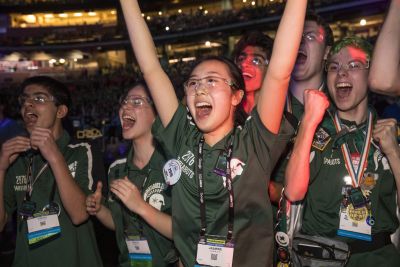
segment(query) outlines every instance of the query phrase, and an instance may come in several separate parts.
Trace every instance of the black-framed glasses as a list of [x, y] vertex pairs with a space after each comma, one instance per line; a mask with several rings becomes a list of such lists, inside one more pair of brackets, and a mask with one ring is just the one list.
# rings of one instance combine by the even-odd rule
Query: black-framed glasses
[[347, 71], [358, 71], [362, 70], [369, 69], [369, 63], [368, 59], [364, 64], [362, 61], [358, 60], [354, 60], [352, 61], [351, 61], [346, 64], [344, 64], [340, 62], [332, 62], [328, 61], [325, 65], [325, 70], [328, 72], [340, 72], [338, 71], [342, 68], [346, 70]]
[[21, 106], [25, 104], [26, 101], [29, 101], [30, 103], [37, 104], [42, 105], [40, 104], [45, 104], [48, 102], [55, 102], [56, 98], [55, 100], [54, 96], [43, 94], [39, 93], [41, 94], [35, 94], [31, 95], [23, 94], [18, 96], [18, 102]]
[[195, 95], [197, 90], [199, 89], [201, 84], [205, 89], [206, 89], [208, 93], [212, 92], [216, 88], [220, 86], [224, 83], [231, 87], [237, 87], [234, 83], [233, 81], [230, 81], [224, 78], [215, 76], [208, 76], [198, 79], [192, 78], [188, 79], [184, 84], [184, 88], [187, 95]]
[[142, 96], [130, 95], [132, 96], [126, 96], [125, 98], [121, 98], [119, 102], [121, 106], [127, 106], [127, 105], [134, 108], [142, 108], [146, 106], [147, 105], [151, 105], [153, 104], [150, 98]]

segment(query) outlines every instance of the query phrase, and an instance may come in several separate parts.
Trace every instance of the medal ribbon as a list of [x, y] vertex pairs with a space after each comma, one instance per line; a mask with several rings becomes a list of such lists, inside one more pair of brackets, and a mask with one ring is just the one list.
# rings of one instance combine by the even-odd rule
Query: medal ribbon
[[[353, 187], [358, 187], [360, 182], [362, 179], [364, 173], [365, 167], [369, 152], [372, 139], [373, 119], [371, 111], [368, 111], [367, 127], [367, 131], [366, 136], [361, 155], [360, 156], [360, 160], [357, 171], [355, 169], [352, 160], [350, 151], [347, 143], [343, 143], [341, 146], [342, 153], [345, 161], [345, 165], [348, 172], [352, 179]], [[342, 129], [340, 118], [339, 118], [337, 112], [334, 118], [334, 122], [337, 133], [339, 133]]]
[[[203, 164], [203, 157], [204, 137], [201, 137], [198, 148], [198, 159], [196, 171], [198, 179], [200, 209], [201, 223], [200, 238], [205, 241], [206, 229], [207, 226], [206, 221], [206, 208], [204, 194]], [[232, 181], [230, 163], [232, 157], [234, 136], [232, 133], [230, 144], [228, 148], [227, 155], [226, 177], [225, 181], [225, 185], [228, 191], [229, 197], [228, 227], [227, 240], [228, 242], [232, 240], [233, 235], [234, 215], [234, 194], [232, 186]]]

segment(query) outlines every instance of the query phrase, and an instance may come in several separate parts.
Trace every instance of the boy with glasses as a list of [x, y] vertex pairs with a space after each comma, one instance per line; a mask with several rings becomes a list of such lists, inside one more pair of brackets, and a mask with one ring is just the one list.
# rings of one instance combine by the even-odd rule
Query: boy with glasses
[[0, 230], [9, 216], [17, 210], [17, 237], [14, 261], [14, 266], [102, 266], [93, 230], [86, 211], [85, 198], [90, 191], [93, 181], [91, 174], [92, 162], [92, 155], [89, 145], [85, 143], [71, 144], [70, 137], [63, 128], [62, 121], [67, 115], [71, 102], [71, 98], [66, 86], [50, 77], [42, 76], [30, 77], [22, 83], [19, 99], [21, 114], [29, 137], [19, 136], [9, 140], [2, 145], [0, 156]]
[[244, 109], [247, 114], [249, 114], [257, 101], [257, 92], [261, 87], [268, 65], [272, 50], [273, 40], [269, 37], [258, 31], [252, 31], [241, 38], [235, 46], [233, 54], [234, 60], [237, 66], [241, 69], [245, 84], [245, 96], [242, 103]]
[[400, 255], [390, 240], [390, 234], [396, 230], [399, 224], [396, 215], [396, 196], [399, 200], [400, 178], [400, 151], [397, 141], [397, 122], [393, 119], [378, 119], [375, 111], [368, 104], [368, 84], [369, 64], [372, 48], [366, 41], [356, 37], [348, 37], [334, 44], [330, 52], [327, 63], [327, 84], [330, 96], [336, 108], [334, 112], [328, 112], [328, 116], [323, 117], [329, 103], [324, 93], [313, 90], [305, 90], [305, 112], [286, 171], [285, 196], [290, 202], [303, 201], [304, 206], [301, 233], [332, 238], [347, 242], [350, 249], [350, 259], [346, 266], [400, 266]]

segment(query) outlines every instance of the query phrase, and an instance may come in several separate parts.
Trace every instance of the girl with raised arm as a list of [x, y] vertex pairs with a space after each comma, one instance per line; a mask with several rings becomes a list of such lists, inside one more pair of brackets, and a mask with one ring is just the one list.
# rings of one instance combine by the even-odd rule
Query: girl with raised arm
[[[178, 101], [171, 82], [161, 68], [150, 33], [142, 17], [137, 0], [121, 0], [122, 7], [135, 55], [151, 93], [160, 118], [153, 127], [154, 134], [172, 158], [164, 167], [164, 178], [172, 186], [172, 230], [174, 242], [180, 254], [181, 260], [185, 266], [203, 265], [220, 266], [271, 266], [273, 256], [273, 236], [271, 207], [265, 185], [272, 169], [287, 141], [292, 130], [285, 122], [281, 125], [282, 116], [290, 75], [295, 62], [302, 32], [307, 0], [288, 0], [276, 37], [273, 54], [260, 94], [257, 107], [253, 111], [243, 127], [235, 127], [235, 111], [243, 96], [244, 82], [240, 71], [233, 62], [221, 57], [211, 57], [199, 60], [195, 65], [188, 80], [184, 84], [189, 113]], [[146, 209], [146, 205], [141, 205], [141, 212]]]

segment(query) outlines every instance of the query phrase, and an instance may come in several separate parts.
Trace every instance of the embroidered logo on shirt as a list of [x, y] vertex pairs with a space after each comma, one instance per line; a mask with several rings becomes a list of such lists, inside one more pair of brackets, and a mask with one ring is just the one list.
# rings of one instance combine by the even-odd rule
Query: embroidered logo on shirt
[[323, 129], [324, 128], [319, 128], [317, 132], [316, 131], [312, 145], [312, 146], [321, 151], [323, 151], [328, 143], [330, 142], [331, 138], [328, 133], [328, 132]]
[[166, 205], [165, 204], [165, 200], [164, 197], [161, 193], [167, 188], [166, 184], [162, 183], [155, 183], [151, 185], [145, 190], [145, 191], [143, 195], [144, 200], [150, 204], [152, 206], [158, 210], [161, 210], [162, 206]]
[[19, 192], [23, 191], [27, 191], [27, 180], [26, 175], [19, 175], [21, 176], [16, 176], [15, 184], [14, 187], [14, 191], [19, 191]]
[[243, 171], [244, 167], [246, 164], [240, 160], [236, 158], [232, 158], [230, 162], [231, 172], [231, 176], [233, 180], [237, 175], [241, 175]]
[[332, 165], [330, 166], [336, 165], [340, 165], [341, 163], [340, 158], [337, 158], [333, 159], [324, 157], [323, 164], [328, 165]]
[[75, 179], [75, 175], [77, 167], [77, 161], [74, 161], [74, 162], [68, 165], [69, 170], [73, 178], [74, 177]]
[[390, 170], [390, 166], [386, 157], [382, 154], [380, 150], [375, 150], [374, 155], [373, 155], [375, 167], [375, 171], [377, 171], [379, 166], [379, 162], [381, 162], [383, 167], [383, 170]]

